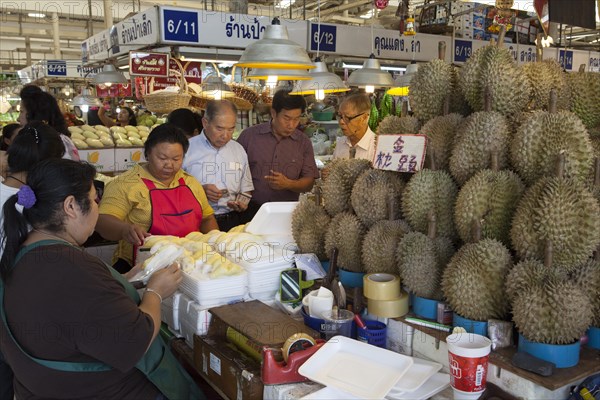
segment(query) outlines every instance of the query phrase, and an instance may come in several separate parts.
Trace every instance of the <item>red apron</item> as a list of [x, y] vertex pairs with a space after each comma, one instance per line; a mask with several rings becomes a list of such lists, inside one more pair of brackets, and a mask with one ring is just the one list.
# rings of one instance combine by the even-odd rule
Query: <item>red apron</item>
[[155, 235], [171, 235], [181, 237], [185, 237], [188, 233], [199, 231], [203, 215], [202, 207], [191, 190], [185, 183], [184, 178], [179, 178], [179, 186], [167, 189], [157, 189], [154, 183], [150, 180], [142, 178], [142, 180], [149, 190], [151, 204], [152, 216], [150, 227], [148, 233]]

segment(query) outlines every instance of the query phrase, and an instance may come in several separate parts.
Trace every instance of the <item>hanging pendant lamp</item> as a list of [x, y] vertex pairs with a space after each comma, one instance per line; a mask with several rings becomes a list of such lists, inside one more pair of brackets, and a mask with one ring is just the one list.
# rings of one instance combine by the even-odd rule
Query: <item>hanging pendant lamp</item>
[[73, 99], [72, 104], [74, 106], [78, 106], [83, 112], [87, 112], [89, 109], [89, 107], [102, 106], [102, 104], [98, 98], [92, 95], [91, 90], [87, 88], [83, 88], [80, 95], [77, 96]]
[[310, 69], [314, 67], [305, 49], [289, 39], [287, 27], [281, 26], [278, 18], [274, 18], [271, 25], [266, 28], [263, 38], [247, 46], [236, 65], [240, 67], [257, 68], [298, 69]]
[[246, 78], [252, 80], [269, 80], [275, 78], [277, 81], [282, 80], [307, 80], [311, 79], [311, 75], [304, 69], [286, 69], [264, 68], [253, 68], [246, 76]]
[[204, 80], [200, 86], [201, 90], [197, 95], [203, 98], [218, 100], [230, 97], [234, 97], [236, 93], [234, 93], [229, 85], [225, 84], [221, 77], [212, 75], [204, 79]]
[[101, 72], [97, 74], [93, 77], [92, 82], [97, 85], [102, 84], [109, 86], [113, 84], [123, 84], [128, 82], [127, 78], [111, 64], [105, 64]]
[[408, 96], [410, 83], [412, 79], [416, 74], [418, 70], [418, 65], [414, 61], [406, 67], [405, 73], [394, 80], [394, 87], [393, 87], [387, 91], [387, 94], [394, 96]]
[[337, 93], [351, 90], [342, 80], [339, 76], [328, 71], [326, 64], [318, 57], [315, 61], [315, 68], [309, 71], [310, 80], [304, 81], [298, 84], [294, 90], [289, 94], [306, 95], [314, 94]]
[[372, 53], [369, 58], [370, 59], [365, 60], [362, 68], [351, 73], [347, 81], [348, 86], [371, 87], [390, 87], [394, 86], [393, 79], [389, 73], [381, 69], [380, 63]]

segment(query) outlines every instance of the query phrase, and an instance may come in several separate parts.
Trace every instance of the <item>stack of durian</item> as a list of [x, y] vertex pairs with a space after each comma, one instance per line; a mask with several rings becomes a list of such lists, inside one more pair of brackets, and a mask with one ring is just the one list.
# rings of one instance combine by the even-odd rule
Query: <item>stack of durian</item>
[[[600, 246], [600, 109], [600, 74], [583, 72], [565, 73], [555, 61], [541, 61], [519, 67], [500, 42], [477, 50], [459, 71], [440, 60], [421, 65], [411, 84], [410, 96], [413, 118], [388, 116], [379, 123], [377, 134], [412, 133], [416, 129], [428, 139], [425, 169], [411, 176], [374, 170], [362, 160], [333, 161], [328, 179], [323, 183], [323, 206], [303, 200], [294, 213], [294, 237], [302, 251], [314, 252], [325, 260], [333, 247], [339, 248], [339, 267], [358, 272], [399, 272], [406, 289], [417, 296], [446, 300], [458, 315], [473, 320], [512, 319], [521, 333], [530, 340], [553, 344], [571, 343], [580, 338], [588, 327], [600, 325], [600, 264], [593, 259]], [[552, 261], [544, 264], [545, 248], [552, 246]], [[584, 290], [586, 283], [596, 289]]]

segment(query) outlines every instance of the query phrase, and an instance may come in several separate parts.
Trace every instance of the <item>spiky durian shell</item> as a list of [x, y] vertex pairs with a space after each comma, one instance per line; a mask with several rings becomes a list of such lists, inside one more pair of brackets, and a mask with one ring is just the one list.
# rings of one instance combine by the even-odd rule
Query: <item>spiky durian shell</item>
[[593, 152], [593, 157], [592, 168], [588, 180], [588, 187], [590, 191], [600, 204], [600, 185], [595, 185], [596, 163], [596, 159], [600, 158], [600, 136], [594, 136], [590, 138], [592, 146]]
[[464, 242], [473, 242], [472, 231], [474, 218], [480, 222], [482, 237], [496, 239], [502, 242], [506, 245], [510, 245], [510, 229], [513, 214], [525, 188], [519, 177], [515, 173], [506, 170], [500, 171], [482, 170], [466, 182], [458, 194], [456, 201], [454, 217], [457, 231]]
[[443, 274], [442, 287], [444, 295], [455, 312], [466, 318], [483, 321], [493, 318], [503, 319], [508, 310], [508, 302], [506, 298], [504, 284], [506, 276], [512, 265], [510, 252], [501, 242], [491, 239], [484, 239], [478, 242], [466, 244], [460, 248], [450, 261]]
[[452, 93], [454, 89], [452, 80], [453, 76], [453, 70], [451, 65], [442, 60], [435, 59], [427, 63], [420, 65], [415, 75], [410, 82], [409, 97], [412, 111], [417, 118], [422, 121], [427, 121], [435, 117], [442, 115], [445, 100], [448, 95]]
[[526, 63], [520, 67], [522, 71], [528, 79], [531, 88], [529, 105], [529, 109], [534, 110], [548, 110], [549, 99], [551, 90], [555, 89], [557, 93], [557, 110], [570, 110], [570, 93], [565, 74], [556, 60], [545, 60], [540, 62]]
[[434, 171], [427, 169], [415, 173], [407, 184], [402, 196], [402, 210], [404, 217], [413, 229], [424, 234], [428, 232], [428, 218], [429, 212], [434, 210], [436, 218], [437, 235], [444, 236], [454, 240], [457, 236], [453, 216], [455, 203], [458, 192], [458, 188], [448, 173], [444, 171]]
[[575, 282], [567, 280], [559, 275], [549, 274], [540, 282], [517, 294], [512, 302], [513, 314], [513, 319], [518, 330], [524, 337], [531, 341], [552, 344], [567, 344], [579, 339], [590, 325], [592, 318], [590, 301], [583, 291]]
[[463, 66], [459, 74], [459, 86], [470, 106], [476, 111], [484, 111], [484, 101], [483, 96], [484, 88], [489, 87], [492, 103], [492, 110], [508, 117], [526, 108], [529, 97], [530, 88], [526, 76], [521, 73], [508, 49], [498, 47], [494, 45], [490, 45], [483, 48], [476, 50]]
[[459, 129], [461, 133], [457, 136], [451, 154], [449, 166], [451, 174], [461, 186], [478, 171], [490, 168], [492, 151], [498, 153], [498, 169], [505, 169], [508, 163], [508, 152], [510, 136], [507, 121], [499, 112], [478, 112], [471, 115]]
[[351, 210], [350, 198], [353, 186], [356, 180], [361, 173], [371, 168], [370, 160], [360, 159], [336, 159], [329, 165], [330, 170], [329, 175], [323, 184], [322, 189], [324, 207], [329, 214], [333, 216], [345, 211]]
[[364, 268], [367, 273], [374, 273], [378, 272], [395, 274], [397, 271], [395, 254], [398, 243], [404, 235], [410, 231], [410, 227], [404, 220], [398, 220], [390, 221], [385, 219], [374, 224], [369, 230], [365, 236], [362, 246], [362, 259]]
[[578, 72], [567, 74], [567, 80], [570, 88], [571, 96], [571, 111], [575, 113], [582, 121], [586, 127], [592, 129], [600, 126], [600, 101], [598, 101], [598, 93], [600, 93], [600, 74], [591, 72]]
[[511, 240], [514, 250], [521, 259], [532, 258], [543, 259], [547, 239], [552, 242], [553, 254], [553, 266], [567, 271], [585, 262], [597, 247], [600, 241], [600, 207], [598, 203], [584, 186], [570, 179], [552, 178], [543, 178], [527, 190], [521, 199], [514, 215], [511, 231]]
[[[360, 220], [364, 225], [368, 227], [372, 226], [375, 222], [385, 219], [400, 219], [400, 208], [402, 192], [405, 185], [400, 176], [395, 172], [372, 169], [363, 172], [357, 180], [352, 190], [351, 199], [352, 207]], [[396, 206], [391, 217], [389, 208], [391, 198]]]
[[548, 176], [554, 173], [557, 159], [560, 153], [565, 154], [565, 167], [564, 172], [566, 177], [571, 177], [581, 181], [585, 180], [589, 176], [592, 165], [593, 149], [586, 129], [575, 114], [565, 111], [553, 114], [539, 111], [527, 114], [513, 136], [510, 155], [512, 165], [526, 183], [530, 185], [543, 176]]
[[347, 212], [343, 212], [335, 216], [331, 221], [325, 236], [325, 250], [326, 254], [330, 254], [334, 247], [338, 249], [338, 267], [354, 272], [364, 272], [362, 264], [362, 244], [366, 229], [364, 226], [354, 214]]
[[377, 131], [378, 135], [397, 134], [416, 134], [419, 132], [421, 125], [420, 121], [416, 118], [411, 116], [404, 117], [400, 117], [393, 115], [387, 115], [379, 124]]
[[514, 301], [517, 296], [528, 291], [533, 287], [543, 281], [548, 275], [555, 275], [559, 273], [559, 270], [552, 268], [547, 268], [541, 261], [534, 259], [527, 259], [516, 264], [509, 273], [506, 280], [506, 293], [510, 302]]
[[292, 233], [295, 241], [302, 253], [314, 253], [322, 260], [328, 259], [328, 255], [325, 252], [324, 242], [325, 236], [330, 219], [324, 208], [318, 205], [313, 201], [305, 198], [301, 200], [295, 209], [292, 215]]
[[600, 261], [592, 260], [588, 260], [584, 265], [576, 269], [572, 275], [574, 282], [588, 295], [592, 310], [592, 320], [591, 325], [595, 327], [600, 327]]
[[450, 156], [455, 136], [458, 129], [464, 120], [461, 114], [454, 113], [444, 116], [440, 116], [432, 119], [425, 124], [418, 133], [427, 135], [427, 155], [425, 164], [428, 168], [432, 168], [429, 162], [431, 152], [433, 152], [436, 170], [448, 170]]
[[396, 258], [399, 272], [403, 283], [408, 289], [412, 293], [420, 297], [432, 299], [441, 300], [442, 296], [440, 285], [443, 271], [455, 251], [450, 240], [443, 237], [439, 237], [432, 239], [422, 233], [416, 232], [410, 232], [403, 237], [397, 247]]

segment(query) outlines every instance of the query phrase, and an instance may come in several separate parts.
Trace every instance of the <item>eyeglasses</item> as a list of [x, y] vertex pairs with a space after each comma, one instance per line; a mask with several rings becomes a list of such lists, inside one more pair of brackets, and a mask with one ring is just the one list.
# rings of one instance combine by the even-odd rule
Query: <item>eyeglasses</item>
[[343, 115], [339, 113], [336, 113], [336, 117], [338, 120], [342, 120], [346, 123], [349, 123], [356, 118], [360, 116], [365, 114], [365, 112], [363, 112], [351, 117], [350, 117]]

